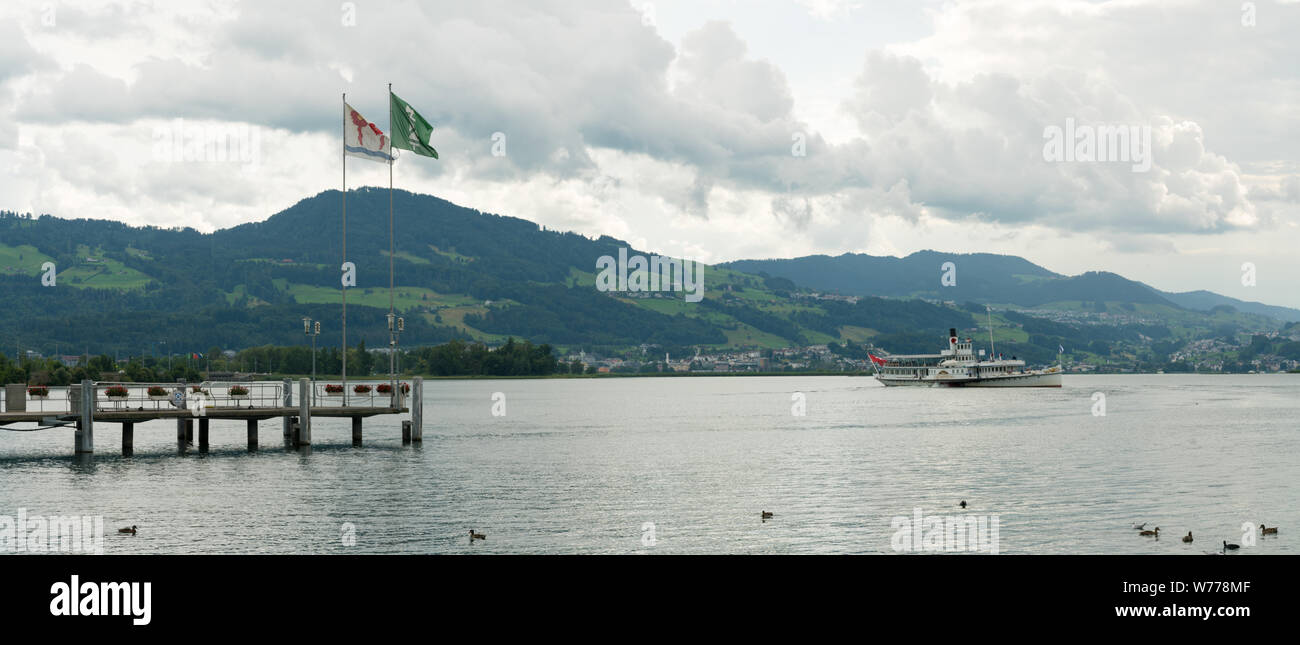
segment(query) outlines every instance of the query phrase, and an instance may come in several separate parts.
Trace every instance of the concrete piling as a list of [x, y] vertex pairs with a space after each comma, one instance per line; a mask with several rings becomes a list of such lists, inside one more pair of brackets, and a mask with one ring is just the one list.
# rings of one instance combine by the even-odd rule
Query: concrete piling
[[412, 422], [408, 420], [403, 420], [401, 425], [402, 431], [402, 445], [408, 445], [411, 443], [412, 427]]
[[300, 425], [297, 445], [310, 445], [312, 440], [311, 405], [310, 407], [311, 395], [311, 386], [310, 379], [306, 378], [302, 378], [299, 382], [299, 391]]
[[256, 451], [258, 448], [258, 419], [247, 419], [247, 447], [250, 452]]
[[351, 417], [352, 427], [352, 442], [354, 446], [360, 446], [362, 443], [362, 418], [358, 416]]
[[[283, 393], [283, 407], [288, 408], [293, 408], [293, 389], [291, 379], [286, 378], [283, 381], [282, 395]], [[290, 417], [286, 416], [283, 420], [283, 432], [286, 440], [291, 439], [292, 430]]]
[[96, 395], [94, 383], [89, 380], [83, 380], [80, 389], [80, 419], [77, 424], [77, 430], [75, 436], [75, 453], [93, 454], [94, 448], [93, 437], [94, 413], [96, 405]]
[[122, 456], [133, 456], [133, 436], [134, 424], [128, 421], [122, 423]]
[[409, 405], [411, 417], [411, 440], [415, 442], [422, 442], [422, 432], [423, 412], [422, 408], [423, 396], [423, 377], [415, 377], [413, 380], [412, 395], [409, 400]]

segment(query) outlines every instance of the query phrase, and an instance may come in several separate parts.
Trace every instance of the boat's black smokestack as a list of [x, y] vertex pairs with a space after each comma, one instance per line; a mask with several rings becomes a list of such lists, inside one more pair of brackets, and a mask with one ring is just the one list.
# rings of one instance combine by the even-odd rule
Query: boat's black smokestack
[[954, 328], [950, 328], [950, 332], [949, 336], [951, 337], [955, 337], [956, 335], [956, 329]]

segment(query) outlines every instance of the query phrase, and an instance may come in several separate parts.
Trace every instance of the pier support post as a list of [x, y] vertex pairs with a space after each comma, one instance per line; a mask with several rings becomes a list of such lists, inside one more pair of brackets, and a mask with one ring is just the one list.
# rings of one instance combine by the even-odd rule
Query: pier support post
[[411, 430], [412, 424], [410, 420], [404, 420], [401, 422], [402, 436], [402, 444], [407, 445], [411, 443]]
[[89, 380], [82, 380], [80, 391], [80, 416], [75, 437], [75, 452], [88, 454], [94, 452], [93, 435], [93, 419], [96, 402], [96, 395], [94, 383]]
[[411, 440], [415, 442], [422, 442], [422, 432], [423, 412], [422, 408], [423, 398], [423, 377], [414, 377], [413, 382], [411, 396], [408, 404], [410, 409], [411, 421]]
[[[287, 378], [283, 380], [283, 407], [288, 408], [293, 407], [293, 385], [291, 379]], [[286, 440], [291, 438], [291, 419], [288, 415], [283, 418], [283, 433]]]
[[185, 440], [188, 445], [193, 443], [193, 419], [185, 419]]
[[311, 385], [309, 378], [302, 378], [299, 382], [299, 406], [300, 410], [299, 419], [298, 445], [310, 445], [312, 438], [312, 428], [310, 402]]
[[179, 417], [176, 419], [177, 429], [177, 437], [178, 447], [181, 452], [184, 452], [186, 447], [186, 433], [185, 429], [186, 425], [186, 419]]
[[258, 450], [258, 419], [247, 419], [247, 447], [250, 452]]
[[362, 443], [362, 418], [358, 416], [351, 417], [352, 423], [352, 441], [354, 446], [360, 446]]
[[199, 448], [200, 452], [207, 452], [209, 447], [209, 420], [206, 416], [199, 419]]
[[122, 422], [122, 456], [133, 456], [133, 422]]

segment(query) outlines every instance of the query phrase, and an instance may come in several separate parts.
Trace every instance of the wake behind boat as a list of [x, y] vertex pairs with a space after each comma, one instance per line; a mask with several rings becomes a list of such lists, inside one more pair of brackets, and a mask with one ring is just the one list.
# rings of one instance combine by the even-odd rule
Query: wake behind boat
[[954, 327], [949, 332], [948, 347], [936, 354], [896, 355], [881, 358], [869, 353], [876, 370], [876, 378], [886, 386], [905, 385], [965, 387], [1062, 387], [1062, 371], [1060, 365], [1041, 370], [1027, 370], [1025, 361], [1015, 358], [1005, 359], [998, 355], [991, 355], [989, 360], [982, 360], [976, 355], [970, 338], [960, 339]]

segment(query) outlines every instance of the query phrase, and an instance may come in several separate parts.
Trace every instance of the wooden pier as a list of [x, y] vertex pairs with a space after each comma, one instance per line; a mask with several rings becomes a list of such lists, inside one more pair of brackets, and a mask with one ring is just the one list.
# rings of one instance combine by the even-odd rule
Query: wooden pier
[[[133, 455], [134, 424], [167, 419], [176, 419], [178, 445], [183, 452], [193, 443], [194, 426], [197, 420], [199, 452], [207, 452], [211, 420], [245, 421], [249, 451], [258, 448], [258, 422], [281, 417], [284, 440], [296, 447], [312, 444], [312, 418], [351, 418], [352, 444], [361, 445], [363, 418], [410, 413], [411, 420], [400, 422], [403, 444], [422, 441], [422, 402], [423, 378], [416, 377], [411, 385], [409, 402], [401, 384], [392, 395], [371, 396], [359, 395], [352, 397], [368, 405], [351, 405], [349, 399], [331, 394], [323, 397], [308, 379], [300, 379], [296, 384], [286, 378], [282, 384], [110, 384], [87, 381], [69, 387], [67, 401], [56, 410], [27, 410], [27, 390], [7, 385], [4, 411], [0, 413], [0, 426], [29, 423], [49, 428], [75, 425], [74, 454], [87, 455], [95, 452], [94, 431], [96, 423], [121, 424], [122, 455]], [[175, 392], [198, 387], [194, 397], [186, 399], [188, 407], [180, 407], [156, 394], [132, 396], [131, 391], [146, 392], [169, 389], [169, 399]], [[261, 390], [258, 396], [250, 396], [249, 386]], [[127, 393], [123, 396], [107, 396], [109, 390]], [[341, 405], [322, 404], [322, 398], [328, 402], [342, 401]], [[294, 389], [298, 391], [296, 406], [294, 402]]]

